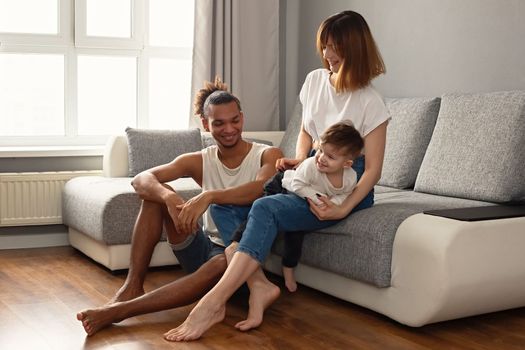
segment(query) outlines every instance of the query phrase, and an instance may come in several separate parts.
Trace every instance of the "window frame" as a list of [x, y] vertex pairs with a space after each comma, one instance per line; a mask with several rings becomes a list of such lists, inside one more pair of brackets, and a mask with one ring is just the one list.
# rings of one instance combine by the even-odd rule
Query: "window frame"
[[[0, 136], [0, 147], [69, 146], [102, 146], [111, 135], [78, 135], [78, 57], [82, 55], [113, 56], [134, 56], [137, 60], [136, 111], [135, 120], [137, 128], [148, 128], [149, 100], [149, 62], [151, 58], [184, 59], [192, 59], [192, 48], [180, 48], [150, 47], [148, 35], [149, 7], [149, 0], [131, 0], [134, 16], [132, 20], [137, 25], [131, 39], [115, 38], [88, 37], [78, 32], [77, 18], [82, 15], [86, 15], [86, 0], [57, 0], [59, 12], [59, 25], [57, 35], [16, 33], [0, 33], [0, 53], [25, 53], [30, 54], [51, 53], [64, 55], [64, 135], [48, 136]], [[188, 110], [188, 128], [191, 110]], [[76, 7], [80, 5], [80, 11]]]
[[50, 34], [41, 34], [2, 32], [0, 32], [0, 52], [3, 51], [3, 45], [16, 46], [62, 46], [66, 47], [73, 42], [73, 37], [72, 32], [74, 10], [72, 0], [57, 0], [58, 20], [58, 29], [56, 35]]
[[92, 36], [86, 35], [87, 15], [87, 0], [75, 0], [75, 46], [79, 48], [102, 48], [113, 49], [117, 48], [128, 49], [142, 49], [144, 45], [145, 22], [147, 21], [145, 9], [145, 0], [130, 0], [132, 13], [131, 18], [131, 36], [129, 39], [125, 38], [119, 38]]

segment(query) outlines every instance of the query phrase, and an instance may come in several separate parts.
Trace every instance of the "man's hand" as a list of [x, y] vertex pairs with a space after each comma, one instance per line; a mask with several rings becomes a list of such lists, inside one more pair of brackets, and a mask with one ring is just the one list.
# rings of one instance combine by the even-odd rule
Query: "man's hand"
[[166, 184], [162, 185], [172, 191], [172, 193], [164, 199], [165, 204], [168, 210], [168, 212], [175, 226], [176, 226], [179, 220], [178, 218], [180, 213], [180, 208], [179, 210], [178, 206], [184, 205], [184, 200], [177, 194], [176, 194], [170, 186]]
[[200, 218], [208, 208], [211, 203], [211, 197], [209, 192], [204, 192], [177, 206], [176, 208], [180, 211], [178, 215], [178, 218], [175, 222], [176, 228], [178, 232], [185, 234], [190, 234], [195, 232], [198, 228], [198, 221]]
[[296, 168], [304, 159], [281, 158], [280, 158], [277, 161], [275, 166], [277, 170], [282, 171], [283, 171]]
[[328, 220], [338, 220], [344, 218], [347, 214], [345, 210], [339, 205], [334, 204], [327, 196], [321, 196], [317, 198], [322, 202], [320, 205], [315, 204], [315, 202], [308, 198], [307, 199], [310, 206], [310, 209], [315, 216], [321, 221]]

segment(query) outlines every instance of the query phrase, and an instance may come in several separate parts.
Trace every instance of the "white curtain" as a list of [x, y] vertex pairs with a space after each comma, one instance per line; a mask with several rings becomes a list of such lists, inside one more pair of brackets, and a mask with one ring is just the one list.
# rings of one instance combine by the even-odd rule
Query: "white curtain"
[[[279, 0], [195, 0], [195, 21], [192, 82], [192, 101], [196, 91], [202, 87], [205, 80], [212, 81], [217, 74], [229, 85], [231, 91], [240, 99], [245, 118], [244, 130], [254, 131], [277, 130], [279, 126]], [[200, 126], [200, 122], [193, 116], [190, 124]]]

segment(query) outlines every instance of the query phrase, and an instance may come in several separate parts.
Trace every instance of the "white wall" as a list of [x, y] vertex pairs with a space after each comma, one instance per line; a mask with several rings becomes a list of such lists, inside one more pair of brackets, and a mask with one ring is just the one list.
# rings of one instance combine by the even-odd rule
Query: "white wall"
[[[373, 82], [385, 97], [426, 96], [438, 96], [447, 92], [476, 92], [521, 89], [525, 88], [525, 23], [522, 19], [525, 14], [525, 1], [521, 0], [325, 0], [300, 0], [299, 5], [299, 16], [294, 24], [294, 15], [287, 15], [287, 30], [297, 27], [298, 57], [288, 56], [286, 66], [287, 78], [293, 79], [294, 73], [297, 80], [287, 83], [286, 95], [288, 116], [290, 105], [295, 99], [306, 74], [311, 70], [320, 66], [320, 61], [315, 51], [315, 35], [320, 22], [329, 15], [347, 9], [361, 13], [369, 24], [384, 58], [387, 68], [387, 74]], [[287, 43], [294, 40], [287, 38]]]

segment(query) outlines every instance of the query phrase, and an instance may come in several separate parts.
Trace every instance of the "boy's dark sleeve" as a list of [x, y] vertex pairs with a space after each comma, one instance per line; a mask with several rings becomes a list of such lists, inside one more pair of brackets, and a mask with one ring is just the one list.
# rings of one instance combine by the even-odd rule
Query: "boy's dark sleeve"
[[285, 172], [279, 171], [267, 181], [264, 185], [263, 191], [263, 195], [266, 196], [283, 193], [285, 194], [289, 192], [286, 189], [282, 187], [282, 180]]

